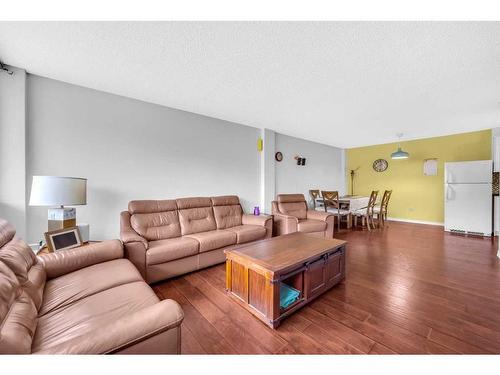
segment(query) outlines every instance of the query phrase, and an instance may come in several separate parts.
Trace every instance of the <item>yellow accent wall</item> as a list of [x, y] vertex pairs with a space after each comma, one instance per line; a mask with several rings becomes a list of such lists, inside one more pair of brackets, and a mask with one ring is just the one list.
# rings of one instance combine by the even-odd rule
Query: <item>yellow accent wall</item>
[[[351, 183], [350, 170], [359, 167], [356, 173], [354, 181], [354, 193], [358, 195], [369, 195], [372, 190], [379, 190], [380, 198], [385, 189], [393, 191], [389, 205], [388, 216], [394, 218], [442, 223], [444, 219], [444, 163], [450, 161], [488, 160], [492, 158], [491, 151], [491, 130], [474, 132], [410, 141], [401, 142], [402, 149], [410, 154], [409, 159], [395, 160], [390, 159], [391, 153], [397, 150], [398, 143], [387, 144], [356, 148], [346, 150], [346, 180], [348, 184], [348, 193], [351, 193]], [[438, 158], [438, 176], [424, 176], [423, 171], [424, 159]], [[376, 172], [372, 167], [373, 161], [381, 158], [387, 160], [389, 165], [385, 172]]]

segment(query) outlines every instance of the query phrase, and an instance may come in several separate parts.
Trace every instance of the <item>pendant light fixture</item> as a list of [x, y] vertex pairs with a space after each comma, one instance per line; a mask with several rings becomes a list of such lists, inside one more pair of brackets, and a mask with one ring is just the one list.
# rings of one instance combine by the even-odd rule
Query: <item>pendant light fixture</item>
[[392, 153], [391, 156], [392, 159], [406, 159], [409, 157], [409, 153], [402, 150], [400, 145], [402, 136], [403, 136], [403, 133], [398, 133], [397, 136], [399, 139], [398, 150]]

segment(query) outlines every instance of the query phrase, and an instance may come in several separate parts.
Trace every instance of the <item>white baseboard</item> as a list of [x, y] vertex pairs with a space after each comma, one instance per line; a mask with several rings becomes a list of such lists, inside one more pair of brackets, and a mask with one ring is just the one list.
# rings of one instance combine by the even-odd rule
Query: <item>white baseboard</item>
[[398, 218], [388, 217], [387, 220], [390, 221], [394, 221], [411, 223], [420, 224], [431, 225], [440, 226], [444, 226], [444, 223], [442, 222], [435, 222], [429, 221], [415, 220]]

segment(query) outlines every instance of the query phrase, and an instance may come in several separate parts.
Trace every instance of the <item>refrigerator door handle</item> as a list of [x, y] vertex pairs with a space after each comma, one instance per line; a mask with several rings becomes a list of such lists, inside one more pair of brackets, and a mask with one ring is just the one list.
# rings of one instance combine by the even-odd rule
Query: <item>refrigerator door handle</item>
[[446, 201], [449, 201], [451, 198], [450, 190], [452, 189], [447, 183], [446, 188], [446, 192], [445, 197], [446, 195]]

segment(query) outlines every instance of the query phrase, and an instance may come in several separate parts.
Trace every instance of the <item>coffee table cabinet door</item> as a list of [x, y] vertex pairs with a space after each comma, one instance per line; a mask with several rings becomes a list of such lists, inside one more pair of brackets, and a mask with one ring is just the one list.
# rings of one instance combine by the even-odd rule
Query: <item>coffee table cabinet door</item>
[[333, 285], [337, 283], [341, 280], [343, 276], [344, 258], [344, 251], [340, 251], [334, 254], [330, 254], [328, 258], [325, 266], [326, 270], [326, 282], [328, 286]]
[[309, 298], [314, 295], [323, 292], [326, 285], [326, 273], [325, 260], [322, 256], [322, 258], [310, 264], [306, 272], [306, 298]]

